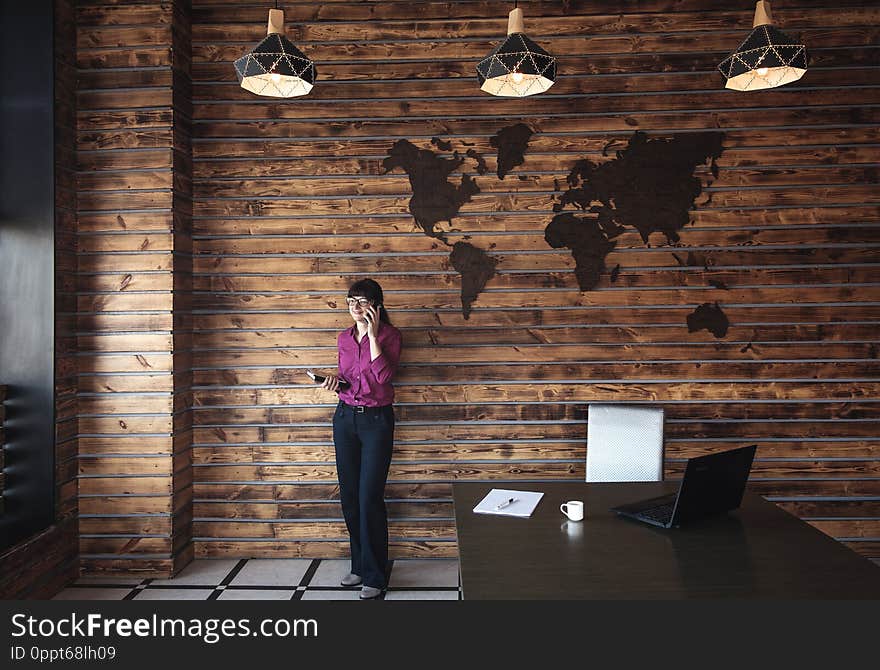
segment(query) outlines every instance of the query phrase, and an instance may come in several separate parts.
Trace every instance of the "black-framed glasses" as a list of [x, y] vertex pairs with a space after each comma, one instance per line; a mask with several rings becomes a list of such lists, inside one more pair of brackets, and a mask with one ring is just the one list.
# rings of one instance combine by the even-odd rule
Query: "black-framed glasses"
[[370, 300], [365, 298], [359, 298], [347, 297], [346, 300], [348, 306], [351, 307], [357, 305], [364, 308], [372, 304]]

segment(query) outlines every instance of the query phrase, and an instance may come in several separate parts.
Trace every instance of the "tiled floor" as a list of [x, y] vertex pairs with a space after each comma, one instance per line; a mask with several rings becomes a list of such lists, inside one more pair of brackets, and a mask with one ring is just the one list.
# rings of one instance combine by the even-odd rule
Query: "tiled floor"
[[[338, 582], [349, 570], [349, 560], [273, 559], [203, 559], [194, 561], [173, 579], [152, 579], [96, 577], [84, 577], [55, 596], [55, 600], [231, 600], [358, 600], [360, 587], [342, 588]], [[391, 562], [386, 600], [460, 600], [459, 564], [455, 559], [401, 559]]]

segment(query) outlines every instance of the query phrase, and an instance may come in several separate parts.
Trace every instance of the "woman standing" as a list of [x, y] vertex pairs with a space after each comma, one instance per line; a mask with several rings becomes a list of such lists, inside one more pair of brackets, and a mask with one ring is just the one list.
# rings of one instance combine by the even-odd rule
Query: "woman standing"
[[395, 418], [393, 408], [394, 389], [391, 383], [399, 362], [402, 338], [399, 330], [392, 326], [384, 307], [382, 289], [376, 281], [366, 279], [353, 283], [348, 292], [347, 303], [354, 325], [338, 335], [338, 364], [340, 376], [328, 375], [322, 385], [326, 389], [339, 392], [339, 402], [333, 417], [333, 434], [343, 514], [350, 537], [351, 555], [351, 572], [340, 581], [343, 586], [362, 585], [360, 599], [369, 599], [379, 597], [385, 588], [388, 556], [387, 513], [384, 500], [384, 490], [392, 455]]

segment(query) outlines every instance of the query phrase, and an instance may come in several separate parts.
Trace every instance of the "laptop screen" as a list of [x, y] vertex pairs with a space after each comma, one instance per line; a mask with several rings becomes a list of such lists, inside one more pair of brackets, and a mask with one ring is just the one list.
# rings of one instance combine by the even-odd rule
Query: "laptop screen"
[[675, 516], [677, 523], [683, 523], [693, 519], [703, 518], [738, 508], [741, 502], [756, 450], [757, 445], [748, 446], [689, 459], [679, 492]]

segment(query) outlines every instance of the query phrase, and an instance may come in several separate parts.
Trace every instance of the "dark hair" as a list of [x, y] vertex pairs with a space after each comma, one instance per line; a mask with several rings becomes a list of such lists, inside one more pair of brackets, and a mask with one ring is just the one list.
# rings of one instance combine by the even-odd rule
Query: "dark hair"
[[377, 282], [371, 279], [363, 279], [352, 284], [348, 291], [348, 297], [353, 297], [358, 296], [366, 298], [379, 307], [379, 316], [381, 321], [387, 324], [391, 325], [391, 321], [385, 308], [382, 288]]

